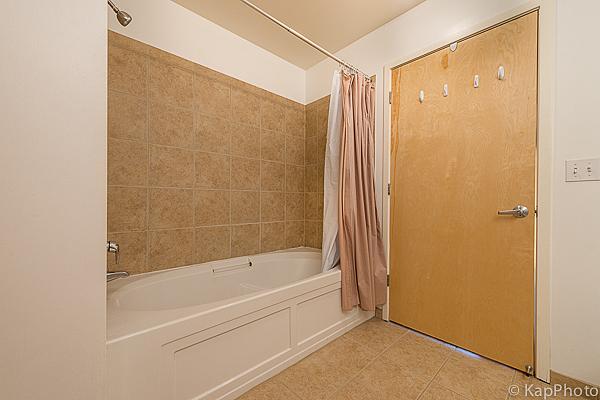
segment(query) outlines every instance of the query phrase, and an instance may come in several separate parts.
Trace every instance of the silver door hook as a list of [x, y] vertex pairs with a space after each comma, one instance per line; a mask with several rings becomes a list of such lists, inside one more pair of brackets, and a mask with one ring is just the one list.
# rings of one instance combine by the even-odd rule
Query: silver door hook
[[505, 79], [505, 69], [501, 64], [498, 69], [498, 73], [497, 74], [498, 80], [502, 80], [501, 81]]

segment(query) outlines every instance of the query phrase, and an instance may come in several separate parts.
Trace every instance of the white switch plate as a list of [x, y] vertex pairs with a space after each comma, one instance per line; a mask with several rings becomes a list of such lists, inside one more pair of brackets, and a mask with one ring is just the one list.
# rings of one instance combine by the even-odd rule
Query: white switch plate
[[582, 160], [567, 160], [565, 163], [565, 178], [566, 182], [587, 181], [593, 181], [600, 180], [600, 159], [584, 159]]

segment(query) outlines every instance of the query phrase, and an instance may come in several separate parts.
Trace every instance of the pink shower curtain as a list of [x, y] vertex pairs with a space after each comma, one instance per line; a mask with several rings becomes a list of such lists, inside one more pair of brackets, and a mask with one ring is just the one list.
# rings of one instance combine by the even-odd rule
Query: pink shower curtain
[[364, 310], [374, 310], [377, 305], [385, 304], [386, 299], [387, 273], [379, 220], [376, 206], [374, 166], [374, 85], [361, 75], [343, 73], [342, 82], [342, 124], [340, 158], [339, 207], [339, 233], [340, 263], [342, 279], [342, 310], [349, 310], [358, 305]]

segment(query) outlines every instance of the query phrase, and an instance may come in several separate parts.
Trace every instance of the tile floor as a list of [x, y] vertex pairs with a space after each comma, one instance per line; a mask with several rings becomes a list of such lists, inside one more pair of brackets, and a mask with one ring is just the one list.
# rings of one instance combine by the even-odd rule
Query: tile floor
[[[269, 400], [278, 399], [301, 400], [484, 400], [510, 400], [525, 399], [524, 388], [527, 383], [543, 388], [546, 384], [500, 364], [475, 356], [402, 327], [373, 318], [349, 332], [267, 381], [241, 396], [239, 400]], [[520, 395], [510, 396], [507, 390], [512, 384], [521, 388]], [[563, 399], [563, 397], [554, 397], [548, 399]]]

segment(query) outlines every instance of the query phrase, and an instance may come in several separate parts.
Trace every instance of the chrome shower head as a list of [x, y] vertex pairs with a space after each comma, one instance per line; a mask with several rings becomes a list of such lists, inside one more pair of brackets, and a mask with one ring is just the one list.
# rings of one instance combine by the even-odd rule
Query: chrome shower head
[[132, 20], [132, 19], [131, 15], [126, 12], [121, 10], [110, 0], [108, 0], [108, 4], [116, 14], [117, 19], [122, 26], [127, 26]]
[[121, 10], [117, 12], [117, 18], [119, 22], [122, 26], [126, 26], [132, 21], [132, 17], [126, 12]]

